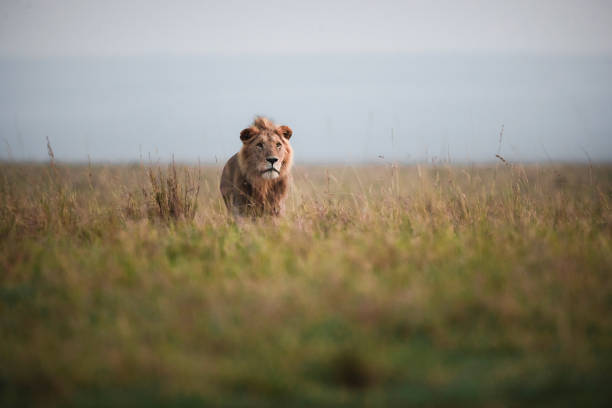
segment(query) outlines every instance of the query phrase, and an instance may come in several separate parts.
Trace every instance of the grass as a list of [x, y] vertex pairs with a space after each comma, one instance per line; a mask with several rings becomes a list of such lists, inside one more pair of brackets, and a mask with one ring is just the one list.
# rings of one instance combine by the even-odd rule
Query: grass
[[608, 383], [612, 357], [612, 166], [528, 165], [449, 166], [444, 164], [415, 166], [297, 167], [285, 219], [248, 221], [237, 225], [227, 216], [218, 188], [220, 168], [175, 166], [160, 170], [139, 166], [73, 166], [52, 162], [48, 165], [0, 164], [0, 405], [5, 406], [332, 406], [604, 406], [612, 396]]

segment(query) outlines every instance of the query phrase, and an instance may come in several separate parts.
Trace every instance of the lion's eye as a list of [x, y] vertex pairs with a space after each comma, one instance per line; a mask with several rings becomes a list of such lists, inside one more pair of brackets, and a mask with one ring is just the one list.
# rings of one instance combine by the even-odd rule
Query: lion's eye
[[263, 143], [259, 142], [261, 143], [257, 143], [257, 145], [256, 145], [259, 149], [263, 149]]
[[277, 149], [279, 149], [280, 150], [282, 146], [281, 143], [277, 143], [276, 145]]

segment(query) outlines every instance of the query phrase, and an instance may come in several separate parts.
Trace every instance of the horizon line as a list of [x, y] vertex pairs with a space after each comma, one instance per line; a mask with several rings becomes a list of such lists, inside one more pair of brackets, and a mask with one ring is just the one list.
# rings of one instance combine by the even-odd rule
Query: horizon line
[[316, 52], [257, 52], [223, 53], [210, 52], [198, 53], [174, 53], [168, 52], [164, 53], [112, 54], [6, 54], [0, 53], [0, 60], [40, 60], [63, 59], [110, 59], [167, 58], [184, 59], [195, 58], [264, 58], [277, 57], [300, 58], [343, 57], [364, 57], [368, 56], [387, 57], [448, 57], [452, 56], [459, 57], [517, 57], [568, 58], [601, 58], [612, 57], [612, 51], [608, 51], [596, 53], [592, 52], [540, 52], [524, 50], [519, 51], [482, 50], [474, 51], [439, 50], [437, 51], [342, 51], [334, 52], [330, 51]]

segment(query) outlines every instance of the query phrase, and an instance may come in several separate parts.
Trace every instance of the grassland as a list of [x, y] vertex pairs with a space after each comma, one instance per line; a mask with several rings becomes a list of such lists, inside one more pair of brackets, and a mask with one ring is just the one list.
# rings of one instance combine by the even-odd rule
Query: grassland
[[53, 163], [48, 165], [0, 164], [0, 406], [355, 406], [604, 406], [612, 397], [609, 381], [612, 363], [612, 167], [605, 165], [459, 165], [297, 167], [285, 219], [234, 222], [227, 216], [217, 189], [220, 168], [178, 166], [175, 174], [142, 166], [71, 166]]

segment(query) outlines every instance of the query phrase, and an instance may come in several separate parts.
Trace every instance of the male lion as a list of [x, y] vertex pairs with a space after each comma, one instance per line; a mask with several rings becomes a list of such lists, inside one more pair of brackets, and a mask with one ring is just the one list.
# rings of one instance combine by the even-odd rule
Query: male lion
[[243, 144], [241, 150], [230, 158], [223, 168], [220, 185], [221, 193], [228, 209], [235, 215], [249, 216], [274, 215], [281, 215], [284, 209], [284, 202], [286, 198], [290, 181], [290, 171], [292, 163], [292, 151], [289, 141], [293, 131], [287, 126], [277, 126], [269, 119], [262, 117], [256, 117], [252, 125], [241, 131], [240, 138]]

